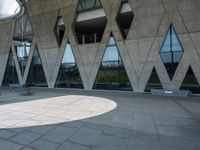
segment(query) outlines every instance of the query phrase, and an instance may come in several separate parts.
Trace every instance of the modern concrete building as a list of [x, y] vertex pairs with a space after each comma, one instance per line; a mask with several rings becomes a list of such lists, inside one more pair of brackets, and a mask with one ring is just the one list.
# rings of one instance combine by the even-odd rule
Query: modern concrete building
[[[0, 0], [0, 150], [200, 150], [200, 49], [200, 0]], [[186, 89], [197, 95], [186, 97], [166, 97], [165, 95], [175, 96], [180, 93], [188, 93]], [[163, 89], [165, 90], [152, 90], [152, 95], [140, 93], [149, 92], [153, 89]], [[153, 95], [155, 91], [157, 95], [161, 93], [162, 97]]]
[[[9, 17], [2, 14], [4, 4], [0, 6], [1, 19], [0, 24], [0, 84], [3, 86], [14, 83], [26, 84], [30, 86], [42, 86], [52, 88], [81, 88], [87, 90], [97, 89], [108, 90], [118, 90], [140, 92], [148, 91], [152, 88], [160, 88], [171, 90], [185, 89], [190, 90], [194, 93], [200, 93], [200, 6], [200, 0], [93, 0], [21, 0], [14, 14]], [[2, 1], [6, 4], [6, 0]]]

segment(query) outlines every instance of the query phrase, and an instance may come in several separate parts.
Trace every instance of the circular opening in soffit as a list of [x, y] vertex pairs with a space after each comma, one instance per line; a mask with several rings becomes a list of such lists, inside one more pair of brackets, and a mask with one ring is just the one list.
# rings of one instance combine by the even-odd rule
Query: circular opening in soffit
[[19, 0], [0, 0], [0, 22], [13, 20], [14, 19], [23, 14], [24, 10], [24, 8], [21, 1]]

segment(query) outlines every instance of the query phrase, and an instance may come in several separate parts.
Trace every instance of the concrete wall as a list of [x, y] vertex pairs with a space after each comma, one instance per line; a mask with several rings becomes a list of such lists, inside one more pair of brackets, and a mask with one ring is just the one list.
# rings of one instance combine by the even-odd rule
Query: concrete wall
[[[103, 37], [102, 42], [96, 44], [78, 45], [74, 32], [73, 27], [74, 20], [76, 19], [76, 11], [78, 0], [29, 0], [27, 6], [33, 27], [34, 39], [32, 46], [32, 51], [37, 43], [48, 84], [49, 88], [53, 88], [58, 74], [60, 63], [64, 53], [65, 43], [69, 40], [72, 45], [77, 63], [85, 89], [90, 90], [92, 89], [105, 49], [110, 33], [112, 32], [115, 38], [129, 78], [132, 86], [135, 92], [143, 92], [147, 83], [154, 66], [165, 89], [179, 89], [189, 67], [191, 65], [199, 84], [200, 82], [200, 0], [129, 0], [130, 4], [135, 16], [132, 23], [130, 31], [128, 35], [127, 40], [123, 40], [122, 36], [115, 19], [120, 6], [121, 0], [101, 0], [107, 19], [107, 23]], [[164, 65], [159, 54], [160, 49], [168, 29], [171, 23], [172, 23], [175, 28], [184, 50], [183, 56], [172, 81], [170, 80]], [[10, 47], [12, 47], [12, 23], [1, 23], [0, 28], [0, 83], [2, 83], [5, 70], [6, 62]], [[61, 47], [59, 48], [54, 31], [55, 26], [58, 14], [63, 16], [66, 29], [64, 38]], [[21, 83], [25, 83], [30, 65], [31, 58], [30, 58], [23, 78], [20, 74], [19, 67], [17, 67], [19, 77]], [[15, 57], [15, 63], [18, 63]], [[32, 57], [32, 53], [29, 56]]]

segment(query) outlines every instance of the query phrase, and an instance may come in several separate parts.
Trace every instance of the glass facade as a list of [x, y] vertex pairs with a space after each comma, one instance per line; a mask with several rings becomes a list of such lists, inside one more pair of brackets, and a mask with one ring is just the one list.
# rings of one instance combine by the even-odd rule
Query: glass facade
[[131, 85], [128, 78], [127, 74], [125, 70], [124, 65], [118, 50], [114, 37], [111, 35], [109, 39], [109, 41], [107, 45], [103, 59], [100, 66], [94, 86], [94, 89], [110, 90], [114, 90], [131, 91], [132, 89]]
[[[14, 50], [10, 50], [2, 85], [7, 86], [10, 84], [19, 84], [18, 74], [24, 75], [33, 40], [33, 32], [29, 16], [25, 10], [24, 14], [16, 18], [14, 26], [13, 39]], [[96, 78], [96, 79], [92, 89], [111, 90], [132, 91], [132, 88], [115, 40], [111, 33]], [[171, 23], [168, 29], [159, 53], [171, 81], [172, 80], [180, 62], [184, 52], [184, 50], [174, 27]], [[68, 42], [66, 45], [64, 54], [58, 73], [55, 87], [62, 88], [75, 88], [82, 89], [84, 88], [80, 73], [74, 56], [71, 44]], [[79, 44], [100, 43], [106, 26], [107, 20], [105, 15], [95, 18], [87, 18], [87, 15], [86, 15], [86, 19], [77, 19], [74, 25], [75, 32]], [[29, 86], [48, 87], [40, 56], [36, 45], [34, 52], [26, 83]], [[126, 39], [134, 17], [133, 12], [127, 0], [121, 1], [121, 4], [116, 19], [119, 28], [124, 39]], [[180, 88], [182, 90], [189, 90], [193, 93], [200, 93], [200, 86], [196, 78], [191, 66], [190, 66]], [[93, 12], [103, 12], [102, 6], [100, 0], [79, 0], [76, 14], [89, 14], [92, 12], [87, 13], [87, 11], [98, 9], [100, 9]], [[150, 92], [151, 89], [164, 89], [161, 83], [155, 68], [154, 67], [145, 88], [145, 92]], [[64, 22], [62, 16], [58, 15], [56, 24], [54, 28], [55, 35], [56, 34], [59, 46], [61, 46], [65, 32]], [[16, 67], [13, 58], [13, 52], [16, 52], [16, 54], [19, 66], [20, 72], [16, 72]], [[4, 6], [1, 4], [0, 9]]]
[[72, 48], [69, 42], [68, 44], [67, 42], [66, 46], [65, 51], [61, 64], [57, 79], [56, 84], [55, 86], [61, 88], [83, 88], [83, 84], [81, 79], [77, 65], [74, 57]]
[[28, 77], [27, 80], [27, 85], [30, 86], [45, 87], [47, 87], [47, 84], [43, 68], [39, 53], [36, 45], [34, 52], [31, 64], [29, 71]]
[[164, 42], [160, 51], [160, 55], [162, 59], [169, 76], [172, 81], [172, 79], [175, 73], [181, 59], [184, 51], [176, 33], [174, 28], [172, 24], [171, 24], [166, 36]]
[[3, 86], [9, 86], [9, 84], [18, 84], [19, 82], [17, 73], [15, 65], [13, 58], [12, 51], [10, 50], [9, 54], [6, 68], [3, 81]]
[[189, 90], [193, 93], [195, 94], [200, 93], [200, 87], [198, 82], [191, 67], [192, 66], [190, 66], [184, 79], [180, 89], [183, 90]]
[[78, 5], [77, 12], [83, 12], [92, 10], [97, 9], [102, 7], [100, 0], [79, 0]]
[[31, 49], [32, 41], [33, 37], [31, 24], [28, 15], [24, 14], [21, 18], [17, 19], [15, 23], [15, 27], [13, 41], [16, 53], [20, 68], [22, 75], [23, 75], [25, 70], [29, 55], [30, 49]]
[[146, 92], [150, 92], [152, 88], [153, 89], [163, 89], [163, 88], [158, 75], [156, 71], [155, 67], [154, 67], [149, 79], [146, 86], [145, 91]]

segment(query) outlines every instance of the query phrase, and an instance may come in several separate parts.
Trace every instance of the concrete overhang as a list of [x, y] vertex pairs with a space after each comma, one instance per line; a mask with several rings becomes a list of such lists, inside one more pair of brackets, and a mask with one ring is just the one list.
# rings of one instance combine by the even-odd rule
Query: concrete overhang
[[[106, 15], [103, 9], [103, 8], [99, 9], [86, 12], [80, 13], [79, 13], [76, 21], [78, 22], [85, 21], [98, 18], [106, 17]], [[120, 13], [126, 13], [132, 11], [132, 10], [129, 3], [124, 3], [122, 6]]]

